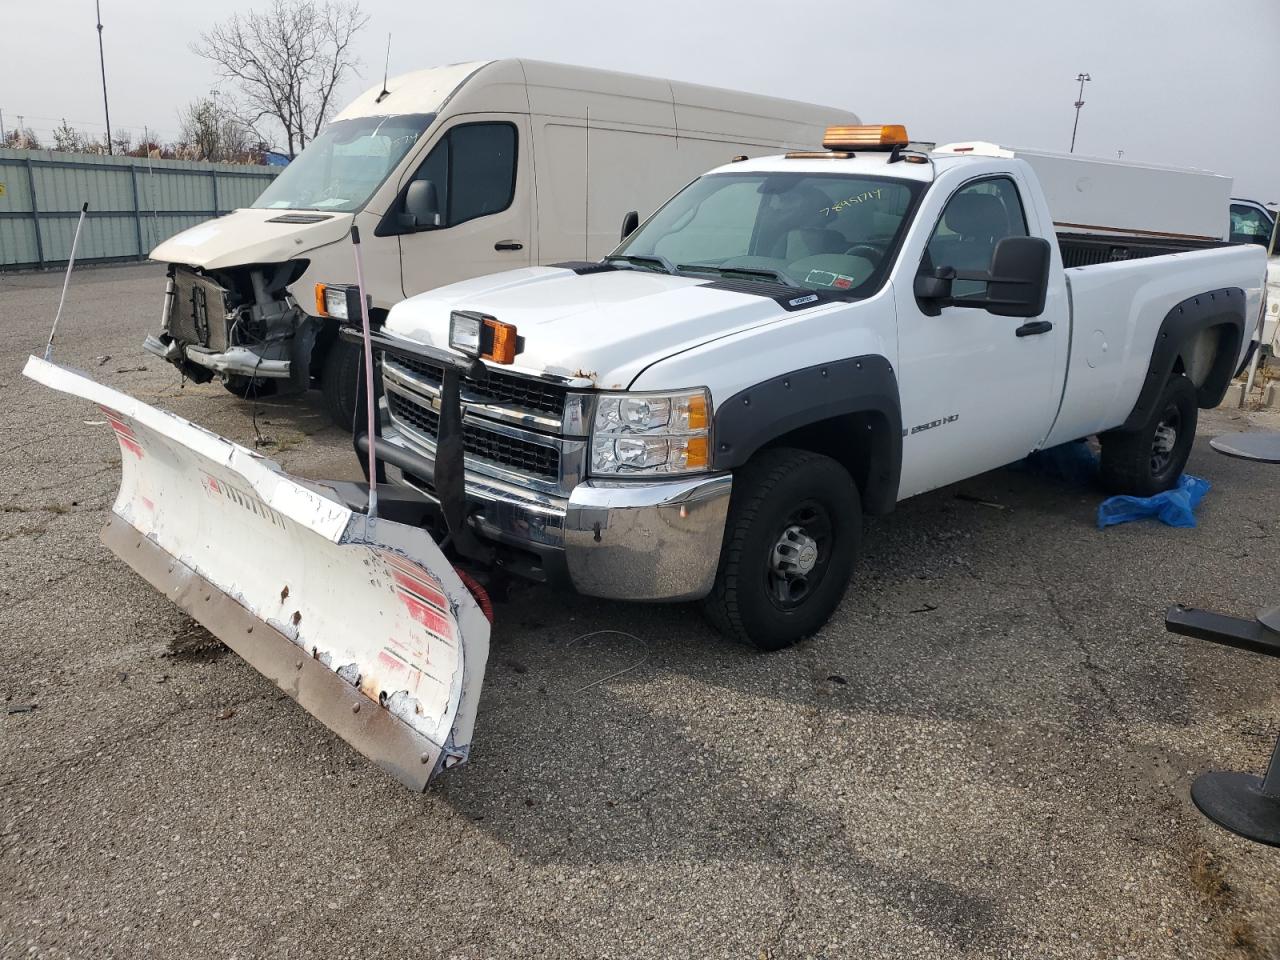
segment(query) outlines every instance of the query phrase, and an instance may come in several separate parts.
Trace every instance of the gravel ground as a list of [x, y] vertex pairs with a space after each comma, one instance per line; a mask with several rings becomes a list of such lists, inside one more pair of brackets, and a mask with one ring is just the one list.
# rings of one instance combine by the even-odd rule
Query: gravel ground
[[[91, 407], [24, 380], [20, 365], [41, 343], [58, 297], [60, 275], [0, 276], [0, 694], [0, 957], [78, 957], [821, 958], [1280, 958], [1280, 851], [1251, 845], [1207, 824], [1188, 801], [1190, 779], [1209, 767], [1261, 770], [1280, 721], [1280, 663], [1166, 634], [1161, 614], [1171, 599], [1243, 614], [1274, 600], [1280, 470], [1213, 455], [1204, 438], [1246, 422], [1236, 411], [1205, 414], [1190, 469], [1214, 482], [1194, 531], [1139, 524], [1096, 531], [1097, 492], [1004, 469], [916, 499], [868, 527], [866, 558], [838, 614], [820, 635], [788, 652], [759, 656], [717, 638], [689, 606], [637, 607], [524, 588], [500, 607], [472, 759], [420, 797], [403, 791], [231, 653], [171, 656], [168, 647], [190, 622], [97, 542], [118, 479], [118, 447]], [[247, 444], [255, 438], [250, 406], [215, 385], [181, 387], [173, 370], [139, 349], [161, 305], [162, 271], [152, 266], [85, 270], [73, 281], [59, 358]], [[263, 449], [304, 476], [358, 476], [347, 438], [330, 428], [314, 402], [258, 404]], [[1280, 426], [1274, 414], [1251, 414], [1253, 423]], [[634, 634], [578, 638], [605, 628]]]

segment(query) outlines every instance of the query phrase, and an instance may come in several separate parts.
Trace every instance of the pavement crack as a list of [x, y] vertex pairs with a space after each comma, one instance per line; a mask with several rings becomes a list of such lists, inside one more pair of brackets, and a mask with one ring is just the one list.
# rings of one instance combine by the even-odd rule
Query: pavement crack
[[1038, 568], [1034, 568], [1037, 579], [1048, 601], [1049, 608], [1066, 635], [1080, 655], [1086, 681], [1102, 701], [1112, 719], [1123, 723], [1125, 718], [1113, 694], [1103, 682], [1101, 676], [1106, 671], [1094, 661], [1091, 651], [1077, 631], [1074, 623], [1065, 611], [1054, 590], [1045, 577], [1040, 573]]

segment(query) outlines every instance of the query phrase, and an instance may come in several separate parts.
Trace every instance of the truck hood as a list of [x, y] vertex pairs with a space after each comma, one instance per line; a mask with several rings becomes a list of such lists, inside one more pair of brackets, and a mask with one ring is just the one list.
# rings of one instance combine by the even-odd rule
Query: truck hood
[[516, 326], [525, 346], [510, 369], [586, 381], [603, 389], [625, 389], [650, 364], [714, 339], [780, 319], [787, 311], [772, 297], [777, 289], [765, 284], [742, 283], [740, 290], [717, 289], [708, 279], [626, 269], [577, 275], [570, 269], [534, 266], [449, 285], [406, 300], [391, 309], [384, 330], [411, 341], [447, 348], [450, 313], [455, 310], [479, 311]]
[[150, 254], [151, 260], [189, 265], [207, 270], [221, 269], [245, 264], [286, 262], [318, 247], [337, 241], [349, 232], [353, 216], [349, 213], [246, 208], [205, 222], [175, 235], [157, 246]]

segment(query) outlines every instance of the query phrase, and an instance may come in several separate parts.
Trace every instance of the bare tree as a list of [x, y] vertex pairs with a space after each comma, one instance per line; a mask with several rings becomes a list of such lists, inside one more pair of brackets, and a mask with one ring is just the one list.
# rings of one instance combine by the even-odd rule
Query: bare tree
[[245, 162], [251, 154], [249, 131], [235, 116], [221, 109], [213, 98], [202, 98], [191, 102], [179, 115], [181, 138], [179, 149], [191, 159], [219, 162]]
[[81, 153], [88, 152], [89, 138], [79, 130], [70, 126], [64, 117], [59, 126], [53, 130], [53, 149], [57, 151], [75, 153]]
[[316, 136], [334, 108], [333, 93], [358, 64], [351, 47], [354, 37], [369, 21], [355, 0], [274, 0], [265, 10], [233, 15], [201, 35], [200, 41], [192, 46], [193, 52], [213, 62], [220, 76], [233, 82], [239, 94], [239, 111], [242, 122], [263, 140], [274, 139], [263, 134], [272, 121], [282, 128], [290, 158]]
[[11, 128], [6, 131], [4, 146], [15, 149], [39, 150], [43, 148], [41, 142], [33, 129], [25, 127]]

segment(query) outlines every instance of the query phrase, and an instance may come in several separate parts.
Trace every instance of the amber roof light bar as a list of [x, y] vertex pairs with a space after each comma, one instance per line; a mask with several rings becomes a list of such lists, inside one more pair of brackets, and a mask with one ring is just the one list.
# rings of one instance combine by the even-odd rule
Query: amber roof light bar
[[886, 125], [840, 125], [827, 127], [822, 146], [829, 151], [883, 150], [906, 147], [910, 143], [905, 126], [900, 124], [888, 124]]

